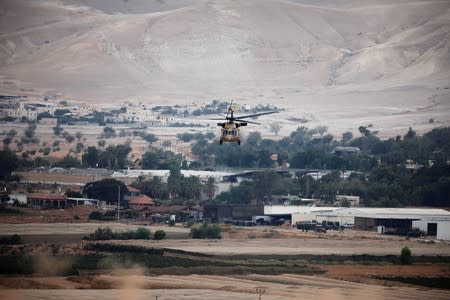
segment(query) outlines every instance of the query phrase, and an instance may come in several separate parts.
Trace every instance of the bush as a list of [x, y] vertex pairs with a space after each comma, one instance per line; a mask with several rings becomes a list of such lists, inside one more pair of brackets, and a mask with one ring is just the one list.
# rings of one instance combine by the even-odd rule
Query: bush
[[406, 246], [402, 248], [400, 256], [400, 263], [403, 264], [411, 264], [412, 262], [412, 253], [408, 246]]
[[117, 232], [114, 234], [114, 238], [120, 240], [124, 240], [135, 239], [136, 234], [135, 231], [126, 231], [124, 232]]
[[108, 227], [104, 228], [100, 228], [100, 226], [94, 233], [90, 235], [89, 239], [92, 240], [110, 240], [115, 238], [114, 234], [110, 228]]
[[135, 239], [147, 239], [147, 240], [151, 239], [151, 234], [150, 230], [147, 229], [142, 227], [140, 227], [136, 230], [135, 235]]
[[151, 239], [151, 233], [148, 229], [140, 227], [135, 231], [113, 232], [109, 227], [103, 228], [99, 227], [94, 233], [89, 235], [89, 237], [85, 237], [82, 239], [93, 240], [110, 240], [114, 239], [119, 240], [142, 239], [147, 239], [147, 240]]
[[166, 235], [165, 231], [161, 230], [157, 230], [154, 234], [153, 239], [156, 240], [161, 240], [165, 239]]
[[220, 239], [221, 237], [221, 229], [219, 225], [215, 224], [203, 224], [199, 226], [193, 226], [191, 229], [191, 237], [194, 239]]
[[90, 213], [88, 219], [91, 220], [103, 220], [103, 214], [101, 212], [97, 211], [94, 211]]

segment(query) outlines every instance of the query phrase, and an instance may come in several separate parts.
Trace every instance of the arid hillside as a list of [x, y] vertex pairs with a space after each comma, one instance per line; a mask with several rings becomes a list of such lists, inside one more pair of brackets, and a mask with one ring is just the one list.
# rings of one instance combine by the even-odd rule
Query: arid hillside
[[[449, 125], [450, 63], [450, 1], [366, 1], [344, 0], [339, 1], [279, 0], [247, 1], [218, 0], [214, 1], [198, 0], [134, 0], [88, 1], [82, 0], [46, 1], [3, 0], [0, 4], [0, 93], [55, 97], [83, 101], [109, 102], [134, 99], [147, 102], [170, 103], [232, 98], [250, 103], [276, 103], [289, 109], [286, 117], [305, 117], [315, 124], [324, 124], [339, 131], [354, 129], [354, 125], [380, 124], [380, 133], [390, 129], [406, 132], [407, 127], [413, 125], [417, 128], [435, 126], [426, 124], [430, 117], [445, 125]], [[286, 124], [285, 130], [299, 124]]]

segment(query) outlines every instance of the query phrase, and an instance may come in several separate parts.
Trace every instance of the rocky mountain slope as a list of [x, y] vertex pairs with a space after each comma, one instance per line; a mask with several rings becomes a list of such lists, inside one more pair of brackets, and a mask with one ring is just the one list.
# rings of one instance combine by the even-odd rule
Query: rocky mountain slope
[[419, 1], [402, 0], [393, 2], [385, 0], [368, 1], [342, 0], [337, 1], [283, 0], [238, 1], [224, 0], [112, 0], [108, 1], [66, 0], [3, 0], [0, 4], [0, 93], [5, 94], [26, 94], [55, 96], [84, 101], [121, 101], [132, 98], [148, 101], [185, 101], [234, 98], [252, 101], [279, 103], [289, 108], [301, 106], [313, 111], [320, 104], [319, 111], [340, 105], [367, 107], [369, 112], [375, 101], [389, 101], [375, 105], [385, 111], [385, 104], [398, 103], [395, 107], [388, 108], [389, 113], [402, 113], [406, 104], [414, 110], [448, 102], [448, 90], [450, 83], [450, 2], [445, 0]]

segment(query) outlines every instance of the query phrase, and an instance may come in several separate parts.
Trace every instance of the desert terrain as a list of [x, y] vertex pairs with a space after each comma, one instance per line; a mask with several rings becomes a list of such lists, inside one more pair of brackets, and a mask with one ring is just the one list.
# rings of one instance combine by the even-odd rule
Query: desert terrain
[[26, 95], [33, 99], [69, 100], [79, 103], [116, 103], [128, 101], [152, 104], [201, 103], [215, 99], [234, 100], [238, 103], [250, 105], [270, 103], [285, 109], [280, 116], [268, 118], [282, 123], [282, 134], [288, 134], [300, 125], [299, 119], [308, 120], [307, 127], [328, 126], [330, 132], [338, 136], [345, 131], [357, 132], [358, 127], [372, 125], [382, 138], [406, 133], [410, 125], [420, 134], [437, 126], [448, 126], [450, 122], [450, 70], [449, 66], [450, 6], [449, 1], [352, 1], [265, 0], [261, 1], [197, 0], [157, 1], [129, 0], [96, 1], [66, 0], [27, 1], [5, 0], [0, 3], [0, 95]]

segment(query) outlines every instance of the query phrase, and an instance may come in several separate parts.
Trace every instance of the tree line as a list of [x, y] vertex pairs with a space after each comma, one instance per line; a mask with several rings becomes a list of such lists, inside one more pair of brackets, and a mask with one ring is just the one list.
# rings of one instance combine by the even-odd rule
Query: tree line
[[[355, 137], [349, 132], [344, 133], [339, 141], [326, 131], [326, 127], [311, 129], [299, 127], [288, 136], [277, 141], [262, 138], [260, 133], [252, 131], [241, 146], [232, 143], [221, 145], [203, 136], [197, 136], [192, 145], [192, 153], [199, 159], [189, 164], [179, 155], [172, 152], [154, 148], [150, 148], [141, 158], [142, 169], [170, 169], [171, 173], [166, 183], [157, 178], [149, 180], [138, 180], [134, 185], [152, 198], [164, 200], [197, 201], [204, 200], [228, 203], [248, 203], [253, 200], [266, 202], [271, 200], [273, 195], [289, 194], [320, 198], [330, 203], [334, 202], [337, 193], [361, 196], [365, 205], [372, 206], [399, 206], [418, 205], [450, 207], [450, 168], [448, 163], [450, 155], [450, 128], [437, 128], [419, 137], [411, 127], [404, 135], [384, 140], [379, 139], [369, 126], [360, 126], [359, 131], [361, 136]], [[131, 165], [128, 157], [131, 149], [128, 143], [121, 145], [111, 145], [102, 150], [92, 146], [85, 149], [81, 161], [69, 156], [53, 165], [64, 167], [101, 167], [111, 169], [121, 169]], [[203, 184], [198, 178], [181, 176], [180, 169], [191, 169], [210, 170], [224, 168], [262, 168], [267, 170], [258, 173], [249, 181], [245, 181], [225, 193], [215, 195], [216, 188], [213, 179]], [[6, 148], [0, 154], [0, 176], [7, 178], [13, 170], [25, 166], [32, 166], [36, 162], [21, 159]], [[300, 171], [294, 176], [281, 175], [273, 171], [274, 166], [288, 166], [292, 169], [317, 170], [327, 170], [331, 172], [318, 180]], [[352, 147], [360, 150], [355, 152], [336, 151], [337, 147]], [[342, 172], [348, 170], [354, 172], [347, 178], [342, 178]], [[416, 168], [408, 168], [407, 162]]]

